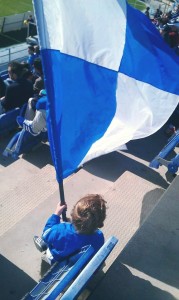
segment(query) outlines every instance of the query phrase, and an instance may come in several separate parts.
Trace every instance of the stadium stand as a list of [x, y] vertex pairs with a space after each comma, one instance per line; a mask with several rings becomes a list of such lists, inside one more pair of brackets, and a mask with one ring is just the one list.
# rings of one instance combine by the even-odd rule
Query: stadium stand
[[20, 108], [16, 108], [14, 109], [9, 111], [1, 115], [0, 116], [0, 136], [2, 136], [6, 135], [10, 132], [18, 127], [17, 125], [16, 118], [20, 113]]
[[151, 162], [149, 166], [152, 168], [156, 168], [157, 170], [159, 167], [159, 166], [163, 165], [167, 167], [169, 172], [173, 174], [177, 173], [179, 165], [179, 154], [176, 154], [176, 156], [170, 160], [166, 160], [165, 158], [172, 152], [179, 143], [179, 129], [169, 140], [167, 144], [160, 152]]
[[[13, 157], [14, 159], [18, 158], [21, 154], [23, 154], [27, 153], [31, 151], [42, 142], [44, 142], [44, 143], [48, 141], [48, 137], [47, 132], [41, 132], [39, 135], [35, 136], [32, 135], [27, 131], [23, 129], [21, 131], [16, 133], [12, 138], [6, 147], [3, 153], [3, 156], [8, 157]], [[16, 125], [17, 127], [17, 122]]]

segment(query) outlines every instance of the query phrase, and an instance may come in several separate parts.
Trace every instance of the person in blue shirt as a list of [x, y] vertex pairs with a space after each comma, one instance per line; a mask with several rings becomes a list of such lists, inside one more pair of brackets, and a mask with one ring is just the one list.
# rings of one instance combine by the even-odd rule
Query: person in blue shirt
[[28, 57], [27, 62], [30, 66], [31, 71], [34, 72], [34, 68], [33, 64], [34, 66], [34, 61], [36, 58], [35, 49], [34, 51], [34, 46], [30, 45], [29, 44], [27, 51], [28, 49]]
[[66, 205], [62, 205], [58, 204], [54, 213], [48, 220], [45, 226], [43, 231], [42, 238], [35, 236], [34, 238], [34, 242], [37, 249], [42, 252], [46, 249], [45, 255], [41, 258], [51, 265], [53, 263], [56, 261], [60, 261], [72, 254], [77, 252], [83, 247], [87, 245], [91, 245], [94, 249], [94, 254], [99, 250], [104, 243], [104, 236], [102, 232], [99, 228], [103, 227], [106, 216], [106, 202], [101, 195], [97, 194], [89, 194], [82, 198], [77, 202], [72, 210], [71, 215], [71, 222], [61, 222], [61, 215], [64, 210], [66, 210]]

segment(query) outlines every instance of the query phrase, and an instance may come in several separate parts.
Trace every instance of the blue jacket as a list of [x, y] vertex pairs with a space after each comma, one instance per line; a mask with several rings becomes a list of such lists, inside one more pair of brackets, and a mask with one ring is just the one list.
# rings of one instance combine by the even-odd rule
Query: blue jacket
[[48, 220], [44, 228], [42, 237], [44, 241], [48, 244], [49, 249], [55, 260], [59, 261], [68, 256], [79, 250], [84, 246], [88, 245], [92, 245], [96, 253], [104, 243], [104, 237], [103, 232], [97, 229], [95, 233], [88, 235], [78, 233], [73, 225], [73, 224], [67, 222], [63, 223], [60, 223], [60, 217], [54, 214], [48, 219]]

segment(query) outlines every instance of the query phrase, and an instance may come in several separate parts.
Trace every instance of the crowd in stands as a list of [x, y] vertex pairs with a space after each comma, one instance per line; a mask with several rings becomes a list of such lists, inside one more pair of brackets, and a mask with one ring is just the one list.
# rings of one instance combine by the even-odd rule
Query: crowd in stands
[[[9, 63], [8, 68], [8, 77], [4, 81], [0, 76], [0, 115], [5, 113], [17, 107], [21, 108], [22, 106], [26, 106], [24, 118], [21, 116], [18, 117], [17, 121], [19, 125], [27, 130], [32, 134], [35, 135], [39, 134], [42, 130], [46, 128], [46, 98], [43, 97], [41, 105], [38, 101], [44, 94], [44, 83], [42, 63], [41, 60], [39, 46], [28, 46], [28, 57], [27, 61], [22, 61], [21, 63], [17, 61], [13, 61]], [[38, 111], [36, 108], [38, 102]]]
[[166, 13], [164, 13], [158, 8], [154, 14], [152, 18], [150, 15], [150, 7], [146, 8], [145, 14], [151, 21], [159, 31], [161, 35], [167, 44], [174, 50], [177, 55], [179, 55], [179, 5], [177, 5], [175, 9], [171, 10]]
[[[174, 9], [169, 11], [166, 13], [164, 13], [158, 8], [152, 18], [150, 15], [150, 7], [146, 8], [145, 14], [151, 21], [159, 31], [164, 40], [169, 46], [169, 47], [173, 49], [175, 53], [179, 56], [179, 3]], [[178, 105], [168, 121], [168, 125], [165, 131], [165, 132], [169, 137], [173, 135], [179, 127], [179, 103]]]

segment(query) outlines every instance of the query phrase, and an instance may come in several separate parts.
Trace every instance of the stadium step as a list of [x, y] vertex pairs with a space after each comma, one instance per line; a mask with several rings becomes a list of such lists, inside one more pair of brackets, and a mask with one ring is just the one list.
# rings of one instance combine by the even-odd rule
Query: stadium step
[[116, 300], [120, 299], [133, 300], [143, 299], [150, 300], [158, 300], [179, 299], [179, 275], [178, 271], [179, 233], [178, 234], [179, 226], [179, 201], [178, 197], [179, 175], [173, 181], [169, 187], [163, 194], [154, 209], [144, 221], [143, 225], [136, 232], [124, 248], [122, 252], [118, 255], [103, 279], [88, 299], [90, 300], [99, 299], [112, 299]]
[[108, 238], [112, 234], [118, 238], [120, 242], [116, 246], [113, 252], [107, 261], [106, 265], [104, 269], [106, 271], [133, 236], [138, 229], [143, 224], [145, 220], [155, 208], [165, 190], [159, 186], [140, 177], [128, 171], [126, 171], [114, 184], [112, 188], [105, 194], [105, 198], [107, 202], [108, 206], [107, 214], [107, 218], [105, 222], [104, 230], [105, 237]]
[[[109, 181], [90, 173], [82, 168], [80, 171], [72, 176], [64, 182], [64, 186], [65, 196], [68, 206], [67, 216], [70, 217], [70, 212], [73, 206], [79, 198], [89, 193], [99, 193], [103, 195], [107, 201], [108, 206], [107, 215], [103, 230], [106, 238], [113, 234], [119, 239], [119, 246], [106, 265], [108, 268], [112, 262], [141, 224], [146, 215], [148, 215], [158, 200], [159, 196], [163, 193], [163, 189], [159, 188], [158, 186], [148, 182], [144, 179], [135, 175], [130, 172], [124, 172], [116, 182]], [[47, 166], [38, 174], [24, 183], [23, 189], [17, 188], [13, 198], [9, 203], [13, 202], [12, 212], [9, 212], [8, 205], [4, 206], [4, 216], [7, 214], [8, 221], [3, 217], [2, 225], [4, 228], [4, 234], [1, 238], [1, 253], [32, 278], [37, 281], [40, 279], [40, 255], [34, 246], [32, 239], [34, 235], [40, 235], [47, 218], [52, 214], [59, 199], [59, 195], [58, 186], [55, 180], [51, 166]], [[16, 244], [17, 248], [12, 251], [11, 247]], [[6, 198], [11, 196], [9, 192]], [[144, 202], [147, 207], [144, 210]], [[29, 258], [27, 264], [26, 257]], [[130, 187], [128, 184], [130, 181]]]
[[[58, 189], [58, 185], [55, 176], [55, 172], [53, 166], [49, 165], [40, 170], [35, 170], [26, 166], [26, 169], [22, 175], [22, 169], [18, 170], [18, 165], [15, 164], [9, 171], [9, 180], [3, 171], [0, 175], [1, 185], [0, 204], [1, 208], [0, 213], [0, 235], [2, 235], [6, 232], [18, 222], [27, 214], [29, 213], [45, 199], [52, 194]], [[19, 163], [17, 160], [17, 164], [21, 163], [23, 166], [23, 159]], [[16, 172], [12, 171], [16, 170]]]

